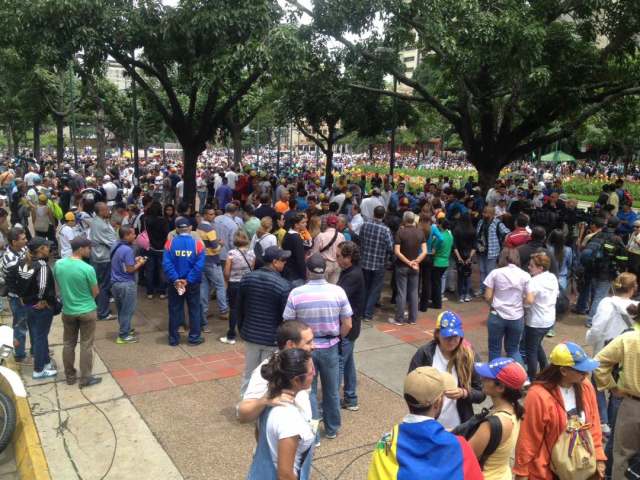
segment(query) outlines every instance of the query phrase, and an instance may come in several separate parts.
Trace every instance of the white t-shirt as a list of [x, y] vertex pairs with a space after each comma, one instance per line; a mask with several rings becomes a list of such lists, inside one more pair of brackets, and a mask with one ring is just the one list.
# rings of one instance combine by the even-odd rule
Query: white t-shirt
[[556, 312], [555, 308], [559, 292], [559, 285], [555, 275], [547, 271], [545, 271], [531, 278], [528, 289], [529, 293], [533, 293], [535, 297], [534, 303], [530, 307], [526, 322], [527, 326], [538, 328], [547, 328], [554, 325], [556, 317]]
[[112, 202], [114, 201], [116, 197], [118, 192], [118, 188], [113, 182], [109, 181], [102, 186], [105, 192], [107, 202]]
[[493, 289], [494, 294], [491, 309], [496, 311], [499, 316], [506, 320], [518, 320], [524, 317], [524, 312], [523, 297], [527, 290], [527, 286], [530, 281], [531, 276], [516, 265], [510, 264], [505, 267], [495, 269], [489, 273], [484, 282], [485, 287]]
[[77, 226], [72, 227], [65, 224], [60, 228], [59, 232], [60, 254], [61, 258], [65, 258], [71, 256], [72, 250], [70, 243], [79, 233]]
[[[563, 399], [565, 411], [570, 415], [577, 415], [577, 406], [575, 392], [573, 386], [567, 388], [560, 386], [558, 386]], [[580, 414], [580, 418], [584, 423], [585, 419], [584, 411]]]
[[[246, 390], [243, 396], [243, 400], [252, 399], [260, 399], [267, 393], [268, 387], [268, 381], [261, 376], [261, 367], [267, 363], [269, 359], [266, 359], [254, 369], [251, 376]], [[305, 416], [312, 419], [311, 406], [309, 396], [309, 389], [298, 392], [295, 398], [295, 402], [303, 411]]]
[[[442, 410], [438, 418], [438, 421], [444, 428], [449, 430], [461, 424], [461, 420], [457, 408], [457, 402], [444, 396]], [[432, 366], [442, 372], [448, 372], [447, 367], [448, 361], [444, 356], [438, 345], [436, 347], [435, 354], [434, 354]], [[454, 367], [450, 373], [457, 382], [458, 380], [457, 373]]]
[[226, 172], [225, 176], [228, 180], [228, 185], [233, 191], [235, 188], [238, 176], [235, 172], [231, 171], [227, 171], [229, 172]]
[[277, 471], [278, 449], [278, 442], [282, 439], [294, 437], [299, 437], [299, 441], [294, 462], [294, 471], [297, 475], [300, 469], [302, 456], [315, 442], [315, 435], [310, 424], [311, 416], [306, 414], [301, 408], [293, 404], [288, 404], [290, 405], [274, 407], [271, 411], [267, 420], [266, 429], [266, 436], [271, 455], [272, 460]]
[[616, 296], [603, 298], [598, 305], [596, 312], [592, 320], [592, 327], [587, 331], [586, 338], [587, 343], [593, 346], [594, 354], [599, 352], [604, 346], [605, 341], [611, 340], [619, 335], [633, 324], [627, 311], [627, 307], [632, 304], [636, 305], [639, 303], [630, 299]]

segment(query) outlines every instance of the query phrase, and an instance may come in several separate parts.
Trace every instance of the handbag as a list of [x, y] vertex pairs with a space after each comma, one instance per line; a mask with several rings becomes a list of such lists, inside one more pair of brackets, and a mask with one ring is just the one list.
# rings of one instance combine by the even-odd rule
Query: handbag
[[150, 249], [150, 240], [148, 234], [149, 233], [145, 230], [136, 237], [135, 244], [137, 246], [141, 249], [146, 251]]
[[595, 450], [591, 433], [591, 424], [582, 422], [579, 418], [573, 416], [567, 420], [567, 425], [556, 441], [551, 451], [551, 459], [550, 468], [560, 480], [587, 480], [592, 478], [596, 475], [597, 469]]

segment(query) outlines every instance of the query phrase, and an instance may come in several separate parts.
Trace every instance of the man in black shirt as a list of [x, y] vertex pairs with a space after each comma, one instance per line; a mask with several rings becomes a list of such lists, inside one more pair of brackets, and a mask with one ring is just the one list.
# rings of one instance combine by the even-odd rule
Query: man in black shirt
[[360, 332], [365, 300], [365, 287], [363, 273], [359, 265], [360, 252], [358, 247], [354, 242], [346, 241], [339, 244], [336, 259], [342, 271], [337, 285], [343, 288], [350, 303], [353, 312], [352, 319], [352, 327], [348, 335], [341, 340], [340, 355], [340, 375], [344, 380], [344, 398], [341, 404], [342, 408], [352, 411], [359, 410], [356, 389], [356, 380], [357, 376], [354, 359], [354, 346]]

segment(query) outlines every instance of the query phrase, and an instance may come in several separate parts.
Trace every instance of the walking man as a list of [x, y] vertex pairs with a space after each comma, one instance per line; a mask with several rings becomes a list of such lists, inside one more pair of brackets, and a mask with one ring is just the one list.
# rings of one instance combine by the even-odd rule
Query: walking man
[[80, 334], [80, 388], [91, 386], [101, 382], [103, 378], [92, 375], [93, 357], [92, 351], [97, 317], [95, 299], [98, 295], [99, 291], [95, 269], [85, 261], [91, 256], [91, 241], [81, 235], [71, 240], [72, 256], [57, 261], [54, 267], [54, 276], [58, 285], [63, 304], [62, 314], [63, 328], [63, 361], [67, 384], [72, 386], [77, 380], [77, 373], [74, 366], [75, 360], [75, 350]]
[[115, 318], [111, 313], [109, 308], [110, 296], [110, 289], [111, 267], [110, 256], [111, 248], [118, 240], [114, 229], [110, 222], [110, 214], [109, 209], [106, 203], [100, 202], [95, 205], [97, 215], [91, 223], [90, 235], [91, 245], [91, 264], [94, 266], [100, 288], [98, 296], [96, 300], [98, 309], [97, 312], [98, 320], [110, 320]]
[[134, 228], [127, 226], [122, 226], [119, 231], [120, 240], [111, 251], [111, 288], [116, 304], [119, 326], [119, 333], [115, 343], [119, 344], [136, 343], [138, 339], [133, 335], [134, 331], [131, 325], [132, 318], [135, 311], [137, 300], [137, 286], [134, 273], [144, 266], [146, 261], [146, 257], [135, 257], [132, 245], [136, 237]]
[[201, 333], [200, 285], [205, 261], [204, 246], [201, 240], [193, 238], [191, 234], [191, 224], [188, 218], [180, 217], [175, 221], [176, 235], [166, 241], [163, 259], [163, 268], [169, 284], [168, 306], [169, 312], [169, 345], [178, 346], [180, 339], [178, 327], [184, 323], [184, 307], [185, 299], [188, 307], [190, 328], [188, 339], [188, 344], [192, 346], [198, 345], [204, 342]]
[[[335, 439], [341, 425], [339, 388], [340, 382], [339, 361], [340, 357], [339, 350], [340, 339], [346, 337], [352, 328], [352, 310], [345, 292], [341, 287], [329, 283], [325, 280], [326, 260], [318, 253], [310, 256], [306, 263], [308, 283], [291, 290], [283, 316], [285, 320], [298, 320], [310, 326], [314, 333], [314, 343], [315, 349], [312, 354], [315, 368], [322, 380], [322, 409], [326, 438]], [[311, 399], [313, 418], [320, 419], [317, 396], [318, 381], [316, 376], [313, 381]]]

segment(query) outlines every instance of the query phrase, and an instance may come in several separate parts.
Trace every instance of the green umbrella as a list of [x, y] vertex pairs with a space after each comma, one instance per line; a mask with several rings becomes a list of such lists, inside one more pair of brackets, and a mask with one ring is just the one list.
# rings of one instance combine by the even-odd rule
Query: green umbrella
[[564, 152], [560, 151], [555, 151], [542, 156], [541, 161], [545, 163], [555, 163], [572, 162], [576, 162], [576, 158]]

